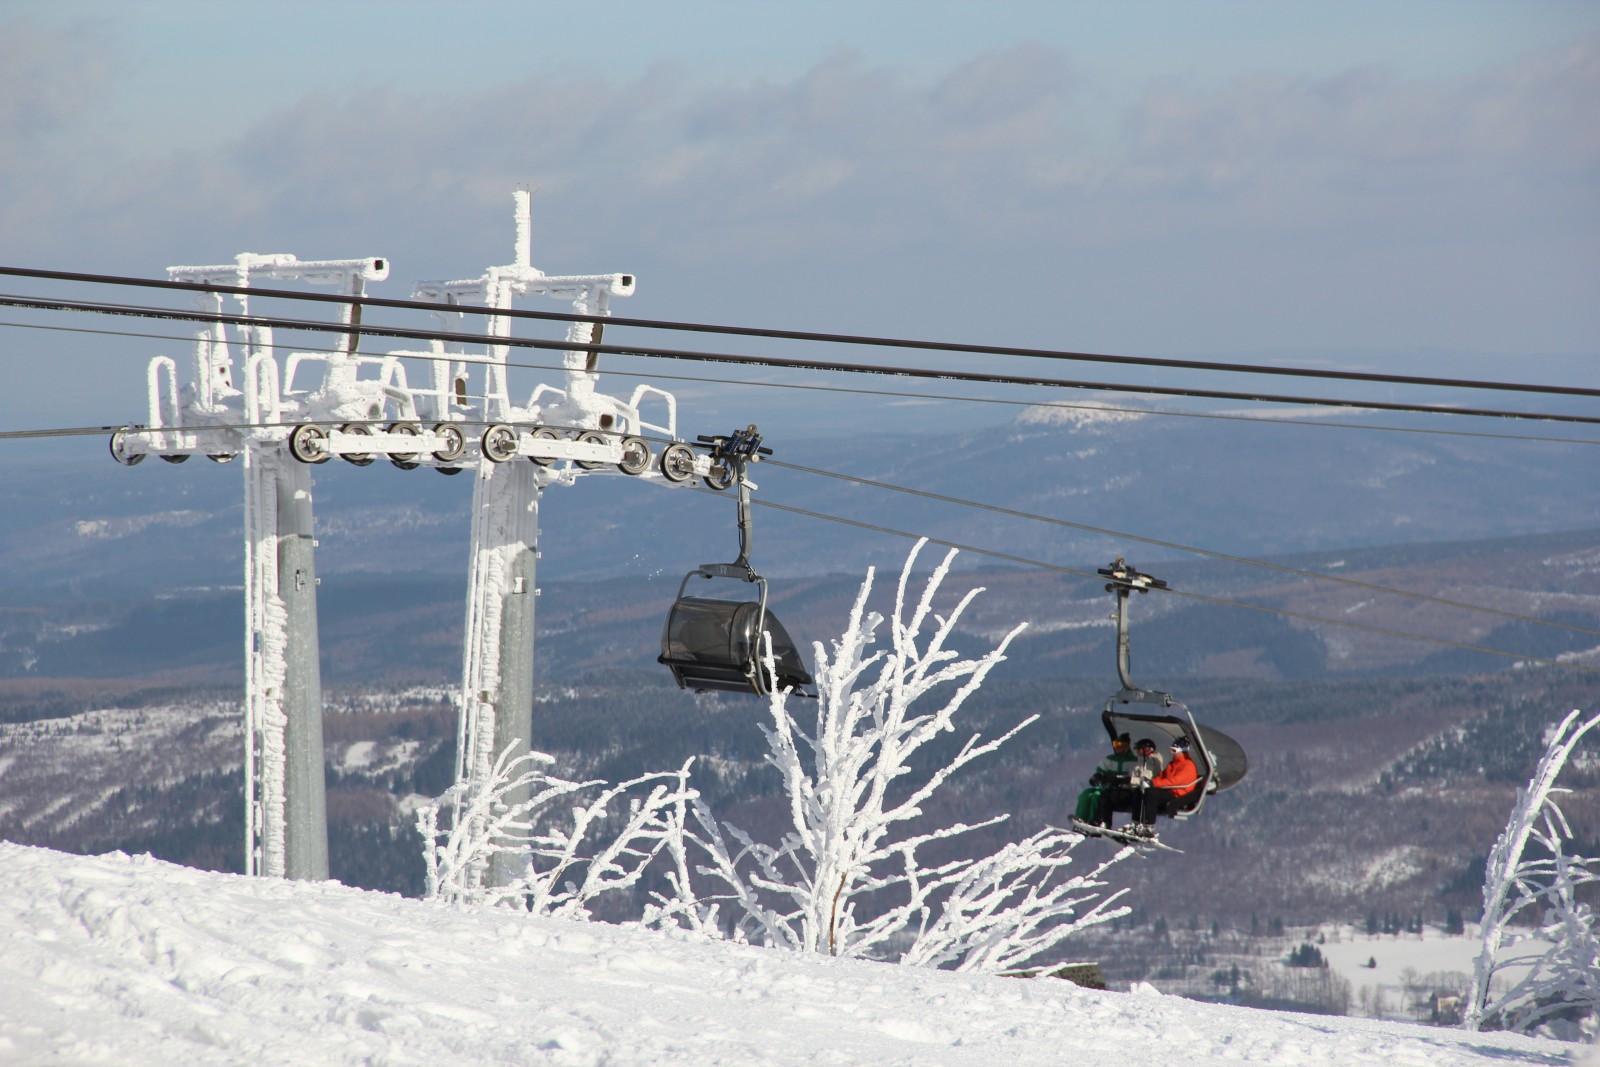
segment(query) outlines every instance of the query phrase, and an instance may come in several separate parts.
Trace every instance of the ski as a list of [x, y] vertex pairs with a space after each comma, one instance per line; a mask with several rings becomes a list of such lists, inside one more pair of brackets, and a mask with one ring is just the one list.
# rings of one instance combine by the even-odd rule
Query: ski
[[1072, 830], [1086, 836], [1102, 838], [1141, 849], [1154, 849], [1179, 854], [1183, 851], [1163, 843], [1154, 837], [1147, 837], [1133, 834], [1122, 828], [1112, 828], [1086, 822], [1074, 816], [1071, 820]]

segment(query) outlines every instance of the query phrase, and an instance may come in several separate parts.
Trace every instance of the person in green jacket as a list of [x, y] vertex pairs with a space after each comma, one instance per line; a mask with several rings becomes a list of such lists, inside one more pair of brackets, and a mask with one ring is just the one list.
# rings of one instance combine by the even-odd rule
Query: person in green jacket
[[1091, 775], [1089, 786], [1079, 794], [1075, 816], [1083, 822], [1110, 826], [1111, 808], [1107, 802], [1118, 787], [1126, 788], [1130, 782], [1130, 772], [1137, 759], [1131, 749], [1129, 735], [1125, 732], [1113, 739], [1112, 750], [1100, 763]]

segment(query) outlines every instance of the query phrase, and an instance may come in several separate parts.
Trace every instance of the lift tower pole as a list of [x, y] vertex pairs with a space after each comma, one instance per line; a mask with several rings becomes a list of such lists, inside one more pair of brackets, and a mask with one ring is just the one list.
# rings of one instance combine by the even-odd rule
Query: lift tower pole
[[303, 880], [325, 880], [329, 873], [313, 515], [310, 467], [285, 460], [283, 449], [251, 441], [245, 445], [246, 515], [247, 675], [247, 807], [248, 859], [246, 873]]
[[[296, 358], [282, 372], [269, 328], [243, 325], [238, 343], [244, 366], [241, 382], [236, 382], [234, 356], [222, 316], [225, 294], [213, 291], [199, 295], [200, 307], [219, 319], [196, 337], [194, 380], [180, 390], [175, 360], [163, 356], [152, 360], [148, 375], [150, 419], [144, 428], [129, 428], [113, 436], [112, 456], [131, 466], [153, 452], [173, 464], [201, 454], [224, 463], [242, 455], [245, 487], [246, 690], [245, 695], [245, 873], [305, 880], [325, 880], [329, 875], [312, 483], [309, 465], [290, 461], [291, 419], [324, 417], [337, 412], [354, 378], [356, 334], [341, 331], [337, 350], [324, 358], [331, 371], [321, 391], [295, 395], [290, 387]], [[387, 277], [387, 264], [380, 258], [304, 262], [292, 255], [243, 253], [232, 264], [168, 267], [169, 278], [178, 281], [234, 287], [239, 316], [249, 317], [249, 288], [261, 282], [299, 281], [338, 287], [343, 294], [360, 298], [367, 281]], [[357, 324], [355, 302], [341, 307], [341, 326]]]
[[[551, 460], [530, 452], [531, 462], [516, 462], [524, 435], [513, 424], [536, 421], [544, 424], [527, 436], [549, 442], [565, 436], [548, 425], [580, 429], [578, 441], [594, 446], [615, 438], [634, 418], [621, 417], [618, 403], [595, 392], [596, 369], [590, 352], [580, 349], [565, 352], [566, 390], [539, 389], [522, 409], [510, 398], [507, 371], [508, 345], [490, 344], [484, 372], [483, 412], [487, 423], [473, 492], [473, 528], [458, 736], [457, 781], [487, 782], [497, 759], [508, 751], [512, 760], [529, 753], [532, 730], [538, 508], [543, 487], [561, 479], [570, 484], [574, 473], [552, 471]], [[569, 300], [577, 314], [606, 315], [610, 297], [631, 295], [635, 283], [631, 275], [548, 276], [531, 265], [531, 196], [521, 189], [515, 193], [516, 237], [513, 264], [490, 268], [479, 279], [418, 285], [414, 296], [448, 305], [467, 303], [507, 310], [517, 297], [544, 296]], [[506, 885], [521, 875], [516, 857], [504, 852], [497, 868], [482, 873], [487, 885]], [[590, 343], [597, 328], [589, 322], [572, 322], [566, 340], [576, 344]], [[494, 337], [510, 336], [510, 318], [490, 315], [486, 332]], [[505, 794], [505, 803], [514, 806], [526, 799], [526, 790]], [[548, 391], [551, 400], [542, 406], [535, 401]], [[461, 315], [445, 311], [447, 326]], [[578, 460], [578, 467], [591, 469], [599, 464]]]

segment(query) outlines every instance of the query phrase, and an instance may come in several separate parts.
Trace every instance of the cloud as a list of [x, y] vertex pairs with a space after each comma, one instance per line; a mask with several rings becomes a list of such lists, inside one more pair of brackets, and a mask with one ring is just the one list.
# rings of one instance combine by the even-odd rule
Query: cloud
[[0, 233], [9, 249], [25, 248], [24, 235], [39, 225], [39, 213], [54, 214], [61, 206], [57, 198], [77, 185], [79, 172], [89, 161], [74, 157], [70, 147], [62, 144], [63, 132], [92, 123], [95, 110], [107, 104], [111, 69], [105, 52], [91, 31], [51, 32], [31, 20], [19, 19], [0, 24]]
[[[625, 83], [531, 76], [486, 92], [456, 97], [414, 96], [392, 87], [345, 94], [309, 93], [248, 130], [149, 159], [118, 161], [119, 203], [137, 212], [149, 232], [172, 232], [178, 214], [247, 234], [270, 219], [285, 229], [321, 229], [380, 211], [412, 221], [462, 197], [499, 205], [512, 185], [528, 183], [565, 207], [594, 214], [599, 226], [674, 220], [680, 246], [701, 260], [735, 251], [784, 255], [824, 246], [846, 234], [880, 243], [909, 240], [932, 219], [943, 227], [962, 227], [962, 213], [988, 214], [993, 204], [1019, 201], [1011, 186], [1026, 181], [1026, 156], [1059, 138], [1058, 105], [1064, 60], [1035, 46], [980, 58], [928, 86], [843, 51], [790, 82], [708, 84], [667, 65]], [[58, 200], [17, 210], [14, 222], [41, 240], [50, 220], [78, 213], [66, 200], [107, 193], [82, 177], [53, 190]]]
[[103, 102], [110, 72], [104, 50], [91, 33], [80, 29], [69, 33], [49, 31], [31, 20], [21, 19], [7, 22], [0, 33], [0, 158], [12, 158], [60, 127], [80, 119], [94, 104]]
[[[762, 285], [804, 286], [808, 301], [856, 301], [865, 310], [921, 299], [952, 317], [962, 299], [1116, 322], [1122, 340], [1178, 347], [1246, 325], [1273, 337], [1311, 334], [1330, 345], [1356, 320], [1380, 334], [1412, 319], [1424, 335], [1460, 315], [1464, 337], [1483, 289], [1502, 297], [1506, 336], [1535, 318], [1569, 342], [1597, 325], [1574, 284], [1538, 292], [1502, 261], [1509, 242], [1544, 269], [1578, 278], [1596, 222], [1593, 192], [1600, 163], [1600, 127], [1590, 117], [1600, 94], [1600, 35], [1463, 79], [1418, 81], [1366, 66], [1324, 78], [1258, 74], [1208, 89], [1173, 81], [1150, 85], [1110, 127], [1084, 119], [1105, 97], [1062, 53], [1034, 44], [980, 54], [934, 78], [919, 78], [841, 49], [792, 79], [729, 79], [664, 63], [626, 79], [532, 72], [478, 93], [415, 94], [395, 84], [350, 92], [309, 91], [248, 128], [203, 131], [182, 145], [140, 158], [96, 159], [96, 146], [65, 141], [106, 89], [97, 50], [34, 32], [32, 50], [60, 61], [29, 67], [48, 86], [47, 121], [6, 113], [0, 137], [49, 139], [50, 149], [15, 165], [18, 192], [0, 210], [12, 260], [68, 259], [77, 268], [152, 271], [169, 262], [228, 257], [241, 250], [391, 257], [399, 278], [477, 273], [488, 254], [509, 259], [509, 189], [535, 187], [537, 261], [561, 270], [626, 269], [747, 295]], [[12, 86], [33, 83], [1, 63]]]
[[1535, 185], [1563, 181], [1577, 175], [1594, 176], [1600, 161], [1600, 130], [1591, 118], [1600, 101], [1600, 35], [1592, 35], [1565, 48], [1530, 56], [1515, 64], [1446, 82], [1408, 82], [1378, 68], [1362, 67], [1321, 79], [1269, 76], [1242, 77], [1215, 91], [1199, 91], [1172, 82], [1152, 87], [1129, 117], [1130, 162], [1145, 182], [1175, 187], [1196, 185], [1215, 190], [1290, 181], [1300, 188], [1354, 184], [1371, 187], [1421, 174], [1442, 184], [1454, 176], [1513, 172]]

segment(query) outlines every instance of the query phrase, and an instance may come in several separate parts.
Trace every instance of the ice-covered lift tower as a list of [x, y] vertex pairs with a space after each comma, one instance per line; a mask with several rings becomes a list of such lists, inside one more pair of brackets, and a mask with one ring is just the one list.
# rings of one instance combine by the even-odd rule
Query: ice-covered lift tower
[[[317, 881], [329, 877], [311, 481], [308, 466], [288, 461], [287, 442], [295, 422], [336, 418], [362, 402], [364, 390], [356, 386], [355, 334], [344, 333], [332, 354], [292, 356], [282, 377], [269, 327], [242, 326], [237, 342], [244, 367], [242, 383], [236, 382], [234, 357], [222, 316], [226, 294], [202, 293], [199, 307], [219, 316], [219, 322], [197, 334], [193, 379], [179, 391], [176, 361], [164, 356], [152, 360], [148, 371], [149, 419], [146, 430], [127, 430], [113, 437], [112, 453], [120, 461], [132, 465], [151, 452], [174, 464], [201, 452], [222, 463], [242, 455], [245, 486], [246, 698], [245, 703], [246, 873]], [[388, 276], [382, 258], [303, 262], [293, 256], [244, 254], [228, 265], [167, 268], [172, 280], [248, 288], [256, 283], [297, 281], [336, 286], [345, 294], [360, 297], [367, 282]], [[321, 388], [299, 394], [291, 388], [296, 366], [307, 360], [324, 360], [328, 370]], [[356, 305], [342, 305], [342, 324], [352, 326], [358, 315]], [[239, 315], [249, 315], [249, 294], [236, 293]]]
[[[402, 470], [430, 466], [448, 475], [474, 469], [472, 556], [460, 706], [458, 780], [484, 781], [501, 751], [526, 752], [532, 735], [533, 631], [539, 493], [587, 474], [623, 474], [664, 485], [730, 487], [730, 471], [677, 439], [674, 396], [641, 384], [627, 402], [596, 391], [597, 364], [587, 347], [564, 353], [564, 389], [541, 384], [521, 406], [511, 399], [506, 344], [488, 343], [481, 354], [467, 353], [465, 343], [435, 340], [428, 350], [358, 355], [359, 302], [344, 304], [333, 350], [279, 355], [269, 328], [248, 323], [249, 293], [201, 293], [201, 307], [217, 320], [197, 335], [192, 379], [180, 388], [177, 362], [162, 355], [149, 364], [149, 421], [113, 434], [112, 455], [129, 466], [154, 453], [175, 464], [199, 453], [220, 461], [245, 457], [247, 641], [246, 707], [247, 873], [306, 879], [327, 878], [327, 846], [310, 467], [336, 457], [363, 467], [382, 455]], [[605, 316], [611, 299], [634, 291], [630, 274], [550, 276], [530, 266], [530, 197], [518, 192], [515, 261], [470, 280], [421, 284], [415, 298], [437, 302], [447, 337], [470, 315], [488, 317], [478, 337], [511, 338], [507, 310], [518, 297], [547, 296], [569, 301], [579, 315]], [[334, 285], [354, 299], [388, 271], [382, 259], [303, 262], [290, 255], [242, 255], [231, 265], [169, 268], [173, 279], [247, 289], [265, 281]], [[596, 324], [572, 322], [566, 340], [577, 347], [599, 342]], [[647, 398], [664, 410], [660, 422], [646, 423], [639, 412]], [[663, 435], [669, 442], [656, 455], [644, 435]], [[228, 295], [238, 302], [239, 317], [222, 315]], [[509, 870], [482, 872], [485, 879], [511, 879]], [[424, 363], [413, 386], [406, 368]], [[236, 379], [235, 347], [243, 364], [242, 382]]]
[[[457, 781], [486, 781], [498, 756], [509, 749], [515, 757], [528, 751], [532, 734], [533, 656], [539, 497], [545, 485], [572, 484], [581, 474], [619, 471], [678, 483], [709, 473], [707, 462], [680, 445], [666, 449], [659, 465], [641, 433], [655, 431], [675, 440], [675, 397], [654, 387], [639, 386], [627, 403], [596, 391], [596, 360], [591, 352], [578, 348], [564, 352], [565, 390], [541, 384], [521, 407], [511, 397], [507, 372], [508, 345], [490, 344], [482, 361], [481, 436], [473, 500], [473, 527], [458, 740]], [[490, 268], [476, 279], [418, 284], [413, 297], [441, 303], [445, 327], [455, 329], [463, 315], [452, 306], [471, 305], [507, 310], [518, 297], [544, 296], [569, 301], [576, 314], [605, 316], [611, 298], [632, 295], [635, 278], [626, 274], [554, 276], [532, 267], [530, 194], [518, 190], [515, 197], [516, 235], [513, 264]], [[569, 325], [566, 341], [579, 345], [599, 342], [597, 324], [577, 320]], [[640, 404], [648, 394], [664, 403], [665, 422], [647, 425], [640, 417]], [[509, 336], [510, 318], [490, 315], [485, 333], [495, 337]], [[517, 873], [509, 869], [483, 873], [486, 878], [502, 884]]]

